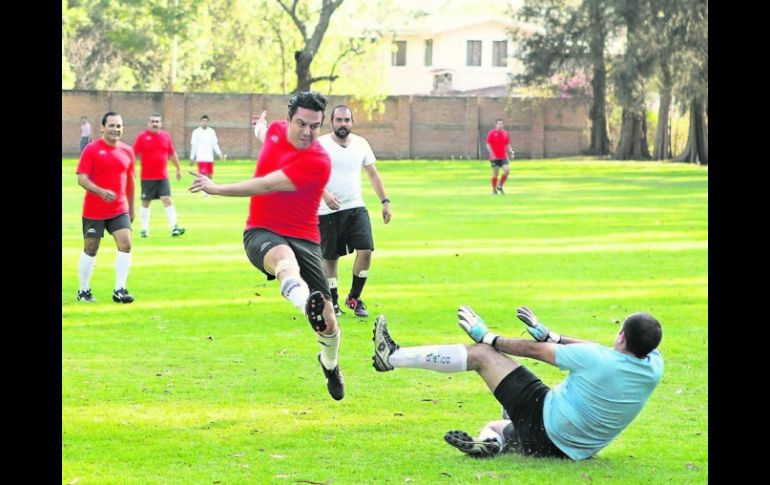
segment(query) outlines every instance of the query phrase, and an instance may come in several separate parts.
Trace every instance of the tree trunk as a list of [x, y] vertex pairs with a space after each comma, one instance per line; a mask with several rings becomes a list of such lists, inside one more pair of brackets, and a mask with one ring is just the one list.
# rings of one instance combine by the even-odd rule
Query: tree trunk
[[591, 121], [591, 139], [589, 151], [594, 155], [603, 156], [610, 153], [610, 146], [607, 129], [606, 110], [606, 69], [604, 59], [605, 34], [604, 25], [598, 1], [592, 0], [590, 7], [591, 26], [590, 43], [590, 54], [593, 66], [593, 73], [591, 82], [593, 99], [589, 114]]
[[651, 158], [647, 144], [646, 131], [646, 120], [643, 111], [632, 111], [628, 109], [623, 109], [621, 130], [619, 143], [614, 158], [620, 160], [648, 160]]
[[660, 104], [658, 114], [658, 124], [655, 137], [655, 143], [653, 155], [653, 160], [667, 160], [672, 158], [670, 131], [670, 121], [669, 117], [672, 98], [672, 83], [670, 71], [667, 64], [661, 65], [662, 83], [660, 95]]
[[304, 50], [295, 52], [295, 62], [296, 64], [295, 71], [297, 79], [297, 84], [292, 92], [309, 91], [313, 81], [310, 71], [310, 65], [312, 62], [314, 56], [314, 52], [309, 52], [307, 48]]
[[704, 104], [702, 98], [696, 98], [692, 100], [690, 110], [690, 122], [688, 134], [688, 140], [684, 151], [674, 161], [680, 162], [695, 163], [704, 165], [708, 165], [708, 133], [704, 117]]

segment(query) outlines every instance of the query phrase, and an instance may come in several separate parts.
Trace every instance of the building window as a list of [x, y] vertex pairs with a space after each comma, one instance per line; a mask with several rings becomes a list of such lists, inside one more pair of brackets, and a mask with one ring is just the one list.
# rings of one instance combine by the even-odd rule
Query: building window
[[432, 66], [433, 39], [428, 39], [426, 40], [425, 41], [425, 54], [424, 65], [427, 66]]
[[407, 41], [394, 41], [392, 49], [392, 66], [406, 66], [406, 53]]
[[493, 66], [504, 67], [506, 66], [507, 52], [507, 41], [493, 41]]
[[481, 66], [482, 41], [473, 40], [469, 40], [467, 43], [467, 47], [466, 66]]

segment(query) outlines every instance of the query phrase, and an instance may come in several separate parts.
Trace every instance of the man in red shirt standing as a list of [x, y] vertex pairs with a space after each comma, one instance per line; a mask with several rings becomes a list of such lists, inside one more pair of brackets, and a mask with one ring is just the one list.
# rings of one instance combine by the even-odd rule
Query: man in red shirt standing
[[152, 200], [160, 198], [164, 206], [172, 236], [177, 237], [185, 233], [185, 228], [178, 227], [176, 210], [172, 203], [170, 184], [167, 169], [168, 160], [170, 157], [176, 168], [176, 180], [181, 182], [182, 176], [177, 154], [170, 134], [166, 131], [161, 129], [163, 119], [159, 113], [151, 113], [148, 122], [148, 129], [140, 133], [136, 138], [133, 149], [136, 157], [141, 157], [141, 195], [142, 207], [140, 211], [141, 228], [141, 238], [148, 238], [149, 230], [150, 206]]
[[[493, 173], [491, 181], [493, 190], [493, 194], [504, 194], [503, 186], [508, 177], [510, 169], [507, 155], [508, 151], [513, 159], [515, 152], [511, 147], [509, 141], [509, 134], [503, 127], [504, 123], [502, 118], [496, 120], [495, 128], [489, 131], [486, 138], [486, 144]], [[499, 168], [503, 168], [503, 175], [498, 183]]]
[[83, 207], [82, 222], [84, 241], [84, 252], [81, 256], [79, 265], [80, 285], [77, 297], [78, 301], [95, 302], [90, 287], [90, 281], [97, 252], [105, 229], [114, 237], [117, 246], [115, 287], [112, 298], [115, 303], [132, 303], [134, 299], [125, 287], [131, 261], [131, 223], [134, 218], [134, 153], [130, 146], [120, 141], [124, 127], [121, 115], [115, 112], [107, 112], [102, 119], [102, 136], [85, 147], [76, 170], [79, 185], [86, 190]]
[[327, 389], [335, 400], [343, 399], [345, 392], [344, 379], [338, 363], [338, 353], [341, 337], [323, 267], [317, 214], [322, 194], [331, 174], [331, 161], [317, 140], [324, 117], [326, 99], [319, 93], [306, 91], [295, 94], [289, 101], [287, 119], [271, 123], [267, 130], [253, 178], [236, 183], [216, 184], [208, 176], [191, 172], [196, 178], [189, 190], [193, 192], [204, 191], [211, 195], [251, 197], [249, 213], [244, 234], [244, 247], [250, 262], [271, 280], [278, 278], [283, 296], [306, 315], [317, 336], [321, 351], [318, 358], [327, 381]]

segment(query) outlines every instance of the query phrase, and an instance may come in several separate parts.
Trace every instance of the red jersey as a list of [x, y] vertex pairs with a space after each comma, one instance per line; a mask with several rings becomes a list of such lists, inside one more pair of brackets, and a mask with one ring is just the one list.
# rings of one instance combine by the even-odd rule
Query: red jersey
[[134, 153], [137, 158], [141, 157], [141, 180], [160, 180], [168, 178], [167, 166], [169, 157], [173, 156], [175, 153], [173, 142], [169, 133], [162, 130], [155, 134], [150, 128], [138, 134], [133, 147]]
[[87, 175], [92, 182], [103, 189], [113, 190], [117, 197], [111, 202], [107, 202], [95, 193], [87, 191], [85, 197], [83, 207], [83, 217], [90, 219], [103, 220], [112, 218], [129, 211], [126, 188], [129, 177], [134, 178], [134, 156], [131, 146], [119, 141], [115, 147], [105, 143], [101, 138], [88, 144], [84, 149], [75, 173]]
[[489, 154], [489, 160], [503, 160], [507, 159], [507, 147], [509, 143], [509, 136], [507, 131], [503, 129], [498, 130], [496, 128], [489, 131], [486, 138], [486, 142], [490, 145], [492, 149]]
[[256, 167], [255, 178], [281, 169], [297, 188], [295, 192], [277, 192], [251, 196], [249, 215], [246, 225], [247, 229], [257, 227], [264, 228], [283, 236], [308, 240], [316, 243], [320, 243], [320, 234], [318, 226], [318, 210], [323, 191], [329, 179], [331, 171], [331, 162], [329, 157], [317, 141], [304, 150], [297, 149], [287, 139], [288, 121], [274, 121], [268, 128]]

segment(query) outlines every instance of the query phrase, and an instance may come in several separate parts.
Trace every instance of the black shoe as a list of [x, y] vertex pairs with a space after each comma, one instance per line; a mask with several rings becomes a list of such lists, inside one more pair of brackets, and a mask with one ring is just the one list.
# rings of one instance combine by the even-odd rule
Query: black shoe
[[339, 316], [344, 315], [345, 312], [343, 312], [338, 304], [339, 303], [333, 303], [333, 307], [335, 312], [335, 315], [339, 317]]
[[494, 456], [500, 452], [500, 444], [493, 438], [489, 438], [485, 440], [479, 440], [472, 437], [463, 431], [449, 431], [444, 436], [445, 441], [462, 452], [466, 453], [477, 458]]
[[305, 314], [311, 326], [315, 331], [320, 332], [326, 329], [327, 327], [323, 313], [325, 303], [325, 299], [320, 291], [314, 290], [316, 291], [311, 292], [307, 299], [305, 306]]
[[171, 233], [172, 237], [177, 237], [183, 235], [186, 231], [186, 229], [175, 226]]
[[498, 186], [497, 188], [497, 192], [499, 192], [499, 194], [504, 195], [503, 187], [502, 186]]
[[378, 371], [383, 372], [393, 370], [393, 366], [389, 362], [389, 356], [401, 347], [392, 340], [387, 329], [387, 322], [384, 315], [379, 315], [375, 320], [372, 339], [374, 342], [375, 352], [372, 358], [373, 362], [373, 367]]
[[333, 370], [328, 370], [324, 367], [319, 354], [318, 355], [318, 360], [327, 381], [327, 389], [330, 395], [336, 400], [342, 400], [345, 394], [345, 387], [343, 375], [338, 364]]
[[367, 317], [368, 315], [364, 302], [360, 299], [356, 298], [348, 297], [345, 302], [346, 306], [354, 311], [355, 316], [360, 317]]
[[96, 301], [94, 297], [92, 295], [91, 289], [87, 289], [85, 290], [79, 290], [77, 296], [77, 300], [80, 301], [90, 302], [94, 302]]
[[113, 301], [117, 303], [122, 303], [126, 304], [134, 302], [134, 297], [129, 294], [127, 288], [120, 288], [115, 290], [114, 291], [112, 297]]
[[141, 230], [140, 236], [142, 237], [140, 238], [147, 238], [148, 236], [148, 232], [145, 230]]

